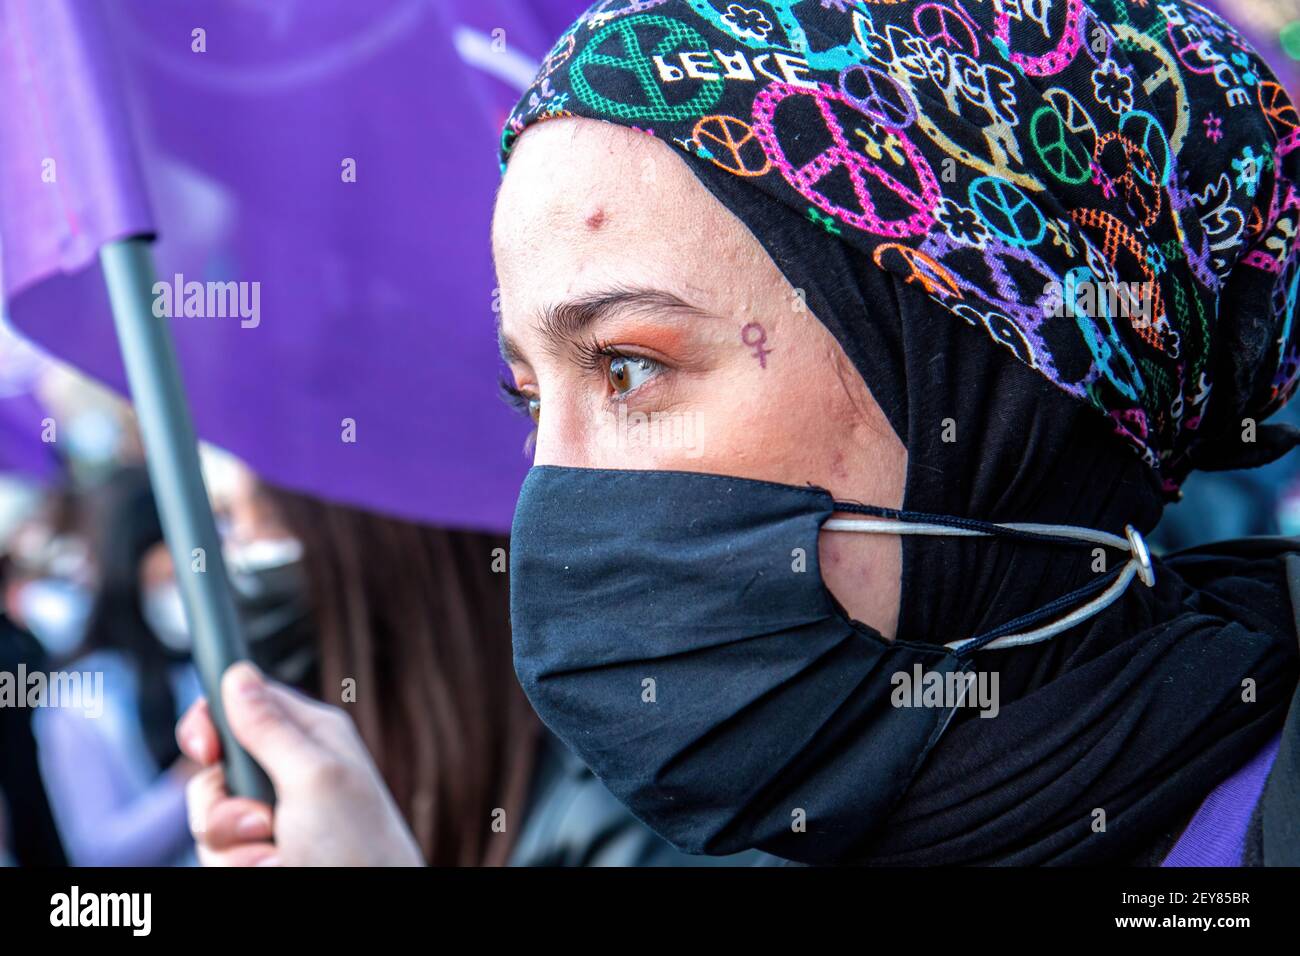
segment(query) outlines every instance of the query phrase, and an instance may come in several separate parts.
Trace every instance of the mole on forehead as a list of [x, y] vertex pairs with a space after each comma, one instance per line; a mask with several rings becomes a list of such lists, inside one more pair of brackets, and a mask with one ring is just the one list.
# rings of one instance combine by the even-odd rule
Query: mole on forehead
[[586, 226], [593, 231], [598, 230], [607, 222], [607, 216], [603, 208], [597, 207], [588, 213], [585, 219]]

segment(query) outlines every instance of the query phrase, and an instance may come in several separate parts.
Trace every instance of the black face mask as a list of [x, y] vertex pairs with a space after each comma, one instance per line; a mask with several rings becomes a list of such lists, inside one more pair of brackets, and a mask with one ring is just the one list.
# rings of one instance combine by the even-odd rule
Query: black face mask
[[299, 549], [287, 548], [279, 541], [269, 546], [246, 546], [228, 555], [231, 586], [253, 660], [266, 672], [279, 681], [304, 690], [313, 690], [318, 670], [318, 655], [313, 635], [305, 574]]
[[[683, 851], [722, 854], [757, 847], [803, 863], [831, 863], [850, 857], [886, 819], [964, 698], [941, 694], [918, 707], [898, 690], [916, 675], [932, 686], [965, 687], [963, 672], [974, 650], [1045, 639], [1061, 627], [1024, 630], [1089, 595], [1101, 595], [1067, 617], [1095, 613], [1118, 596], [1136, 574], [1150, 572], [1137, 558], [1091, 585], [989, 634], [945, 646], [894, 640], [849, 619], [821, 580], [817, 542], [821, 529], [939, 534], [1004, 534], [1077, 545], [1082, 536], [1108, 547], [1128, 546], [1123, 538], [1080, 529], [1001, 526], [838, 503], [824, 490], [707, 474], [542, 467], [532, 468], [521, 492], [512, 534], [511, 603], [515, 666], [523, 687], [541, 718], [638, 817]], [[843, 511], [870, 515], [876, 521], [830, 518]]]

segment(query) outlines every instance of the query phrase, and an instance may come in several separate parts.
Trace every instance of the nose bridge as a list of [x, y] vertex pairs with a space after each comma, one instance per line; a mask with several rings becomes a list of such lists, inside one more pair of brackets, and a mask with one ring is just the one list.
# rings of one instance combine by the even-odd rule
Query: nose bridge
[[594, 451], [592, 446], [597, 436], [575, 401], [564, 399], [565, 392], [555, 388], [543, 400], [535, 445], [534, 464], [573, 467], [594, 467]]

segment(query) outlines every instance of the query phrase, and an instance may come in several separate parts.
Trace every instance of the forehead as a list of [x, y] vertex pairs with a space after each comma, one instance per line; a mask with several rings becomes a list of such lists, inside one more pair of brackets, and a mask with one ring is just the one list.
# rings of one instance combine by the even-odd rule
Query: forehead
[[720, 285], [733, 287], [753, 272], [753, 255], [763, 255], [742, 225], [708, 193], [673, 150], [652, 136], [594, 120], [560, 119], [532, 126], [517, 142], [499, 193], [493, 221], [493, 246], [504, 297], [550, 300], [611, 283], [655, 285], [694, 299]]

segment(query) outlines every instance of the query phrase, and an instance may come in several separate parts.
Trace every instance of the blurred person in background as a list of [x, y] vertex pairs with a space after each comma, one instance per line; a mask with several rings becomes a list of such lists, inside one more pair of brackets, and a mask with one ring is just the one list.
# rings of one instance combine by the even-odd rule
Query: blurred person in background
[[10, 538], [3, 559], [4, 599], [7, 612], [15, 621], [34, 635], [52, 661], [56, 664], [65, 660], [78, 649], [84, 637], [92, 599], [93, 586], [89, 557], [82, 531], [82, 496], [70, 482], [49, 490]]
[[87, 508], [95, 587], [80, 647], [60, 665], [65, 669], [103, 674], [103, 714], [95, 718], [76, 708], [61, 707], [39, 711], [35, 725], [43, 775], [70, 863], [80, 866], [183, 865], [193, 863], [193, 844], [185, 815], [184, 784], [195, 768], [179, 751], [170, 729], [176, 717], [199, 695], [183, 628], [178, 630], [163, 593], [172, 574], [152, 493], [143, 467], [125, 467], [89, 493]]
[[[25, 707], [0, 706], [0, 865], [63, 865], [65, 858], [41, 781], [31, 724], [33, 711]], [[14, 675], [22, 665], [28, 673], [45, 670], [48, 661], [38, 642], [30, 635], [15, 625], [7, 615], [0, 614], [0, 673]]]

